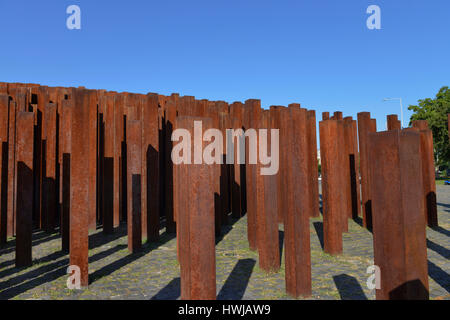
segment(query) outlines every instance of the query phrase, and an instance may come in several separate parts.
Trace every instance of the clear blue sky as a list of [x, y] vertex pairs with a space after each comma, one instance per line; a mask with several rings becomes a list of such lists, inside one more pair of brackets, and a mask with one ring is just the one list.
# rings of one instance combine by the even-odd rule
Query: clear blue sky
[[[404, 98], [405, 122], [409, 120], [410, 112], [406, 111], [407, 106], [422, 98], [434, 96], [442, 85], [450, 85], [450, 0], [297, 0], [293, 1], [215, 0], [200, 1], [142, 0], [115, 1], [98, 0], [68, 1], [62, 0], [46, 1], [0, 0], [0, 81], [15, 82], [31, 82], [54, 86], [85, 86], [89, 88], [136, 92], [178, 93], [214, 100], [243, 101], [249, 98], [261, 98], [263, 107], [299, 102], [305, 107], [315, 109], [320, 117], [322, 111], [342, 110], [344, 114], [355, 116], [358, 111], [370, 111], [378, 119], [378, 130], [385, 130], [385, 114], [399, 113], [398, 102], [382, 102], [383, 97], [400, 97]], [[75, 3], [81, 7], [81, 30], [67, 30], [66, 25], [66, 7]], [[368, 30], [366, 8], [372, 4], [380, 5], [382, 30]]]

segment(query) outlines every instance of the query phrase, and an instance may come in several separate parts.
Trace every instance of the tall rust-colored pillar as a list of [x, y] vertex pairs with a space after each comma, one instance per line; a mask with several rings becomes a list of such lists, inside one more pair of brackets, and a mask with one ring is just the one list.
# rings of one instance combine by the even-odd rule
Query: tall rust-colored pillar
[[[348, 232], [348, 219], [352, 214], [351, 185], [350, 174], [350, 170], [348, 148], [348, 142], [345, 138], [345, 128], [343, 120], [334, 120], [337, 121], [338, 130], [338, 134], [336, 137], [336, 142], [338, 145], [338, 150], [340, 150], [336, 155], [335, 160], [339, 166], [338, 172], [341, 177], [339, 181], [340, 186], [338, 188], [342, 196], [342, 200], [340, 202], [341, 207], [340, 211], [342, 227], [343, 232]], [[341, 117], [338, 114], [337, 118]]]
[[369, 170], [370, 162], [368, 157], [369, 151], [367, 147], [367, 137], [369, 132], [376, 132], [376, 130], [373, 130], [372, 120], [370, 118], [370, 112], [362, 112], [357, 114], [358, 120], [358, 131], [359, 143], [360, 157], [361, 191], [362, 204], [363, 220], [363, 225], [371, 231], [372, 225], [372, 217], [371, 198], [370, 191]]
[[319, 198], [318, 175], [318, 168], [317, 145], [317, 141], [316, 118], [314, 110], [307, 110], [307, 122], [308, 144], [309, 165], [310, 187], [311, 204], [312, 208], [311, 213], [311, 217], [319, 217]]
[[[254, 142], [249, 136], [246, 142], [246, 172], [247, 214], [247, 233], [250, 250], [257, 250], [256, 227], [257, 229], [256, 220], [256, 212], [257, 208], [256, 199], [256, 181], [257, 167], [256, 163], [250, 163], [250, 161], [253, 157], [257, 161], [258, 150], [257, 141], [257, 136]], [[261, 104], [260, 100], [250, 99], [245, 102], [245, 111], [248, 117], [248, 124], [246, 128], [246, 135], [250, 129], [257, 130], [261, 111]]]
[[19, 130], [17, 130], [17, 152], [16, 156], [17, 164], [17, 202], [16, 206], [17, 218], [16, 241], [16, 267], [24, 267], [31, 266], [32, 262], [32, 219], [33, 197], [33, 152], [34, 116], [32, 112], [24, 112], [22, 111], [17, 114], [17, 125]]
[[423, 191], [422, 197], [424, 201], [424, 213], [429, 227], [438, 227], [438, 221], [437, 207], [436, 192], [435, 169], [434, 156], [433, 135], [432, 130], [428, 129], [428, 124], [426, 120], [422, 120], [420, 121], [413, 121], [413, 127], [420, 133], [421, 141], [421, 159], [422, 169]]
[[89, 161], [88, 169], [89, 173], [89, 190], [92, 190], [89, 195], [89, 230], [92, 231], [96, 230], [97, 212], [97, 191], [93, 191], [97, 189], [97, 144], [98, 106], [98, 102], [97, 91], [93, 90], [90, 95], [89, 107], [89, 115], [88, 120], [89, 126], [88, 130], [89, 134], [88, 138], [89, 142], [89, 149], [86, 155], [88, 157]]
[[420, 134], [410, 130], [406, 131], [395, 130], [376, 133], [370, 133], [368, 137], [369, 157], [371, 161], [370, 167], [373, 215], [374, 263], [380, 268], [381, 286], [376, 292], [377, 300], [394, 299], [429, 299], [426, 237], [425, 226], [426, 221], [423, 212], [424, 203], [422, 199], [422, 176], [416, 173], [421, 171], [420, 142]]
[[171, 233], [176, 233], [176, 226], [174, 214], [174, 173], [173, 163], [171, 159], [171, 154], [173, 145], [171, 139], [172, 133], [175, 129], [176, 109], [176, 105], [172, 103], [169, 103], [165, 106], [167, 107], [165, 115], [165, 159], [166, 163], [165, 172], [166, 177], [165, 186], [165, 204], [166, 232]]
[[338, 142], [339, 138], [339, 122], [335, 120], [326, 120], [319, 123], [322, 172], [323, 216], [324, 251], [332, 255], [336, 255], [342, 253], [342, 234], [343, 230], [342, 225], [342, 204], [344, 200], [340, 187], [341, 187], [340, 180], [342, 177], [340, 170], [342, 170], [341, 164], [339, 160], [339, 153], [343, 151], [339, 149], [340, 145]]
[[44, 137], [45, 135], [44, 146], [44, 163], [43, 196], [42, 210], [45, 212], [45, 222], [44, 231], [51, 233], [55, 230], [57, 213], [56, 184], [56, 169], [57, 145], [56, 141], [57, 127], [57, 105], [50, 103], [46, 105], [44, 114], [45, 128]]
[[94, 92], [83, 89], [74, 89], [73, 93], [74, 105], [72, 117], [71, 154], [70, 177], [70, 265], [74, 265], [80, 267], [81, 286], [88, 287], [88, 247], [89, 243], [88, 239], [89, 217], [89, 199], [95, 191], [95, 184], [93, 190], [90, 189], [89, 178], [90, 172], [85, 168], [89, 168], [89, 157], [87, 157], [89, 150], [96, 145], [92, 146], [89, 139], [89, 117], [90, 97]]
[[231, 175], [231, 171], [233, 167], [230, 163], [229, 165], [226, 160], [228, 151], [227, 149], [226, 132], [227, 129], [231, 128], [231, 121], [229, 113], [219, 112], [218, 115], [219, 117], [220, 129], [222, 133], [223, 141], [222, 163], [219, 167], [219, 182], [220, 188], [222, 216], [221, 219], [222, 225], [227, 225], [230, 223], [229, 218], [229, 214], [232, 208], [231, 203], [232, 196], [231, 191], [232, 187], [230, 181]]
[[360, 196], [359, 171], [359, 155], [358, 151], [357, 130], [357, 126], [356, 121], [351, 118], [353, 117], [345, 117], [344, 120], [344, 129], [346, 148], [346, 153], [347, 157], [346, 160], [346, 164], [349, 166], [350, 192], [351, 209], [348, 213], [350, 218], [357, 219], [360, 214], [361, 209]]
[[[177, 216], [177, 238], [179, 238], [179, 254], [181, 281], [181, 299], [202, 300], [214, 300], [216, 295], [215, 255], [214, 218], [214, 208], [213, 165], [201, 164], [180, 164], [177, 173], [182, 181], [189, 181], [189, 187], [182, 188], [184, 192], [179, 192], [177, 199], [180, 206], [185, 210]], [[196, 143], [194, 137], [194, 121], [202, 121], [203, 127], [212, 127], [211, 119], [193, 117], [179, 117], [176, 125], [189, 131], [191, 135], [188, 147], [192, 152], [191, 163], [196, 151], [201, 153], [206, 142], [200, 141]]]
[[102, 165], [103, 169], [103, 180], [101, 184], [102, 188], [102, 196], [100, 197], [103, 201], [102, 208], [103, 232], [107, 234], [113, 233], [114, 229], [114, 189], [118, 187], [114, 183], [114, 142], [115, 134], [114, 130], [115, 124], [115, 100], [113, 95], [106, 95], [102, 98], [103, 116], [104, 137], [103, 146], [104, 149], [103, 154], [103, 161]]
[[123, 181], [122, 177], [123, 175], [123, 171], [122, 169], [124, 157], [123, 149], [124, 143], [124, 124], [123, 99], [122, 95], [116, 93], [115, 97], [114, 110], [114, 135], [115, 139], [114, 144], [114, 209], [114, 226], [115, 228], [119, 227], [121, 219], [124, 215], [123, 208], [123, 193], [122, 195]]
[[9, 108], [8, 149], [8, 175], [7, 198], [7, 236], [12, 237], [15, 233], [15, 190], [16, 192], [15, 184], [16, 146], [16, 111], [17, 107], [14, 100], [9, 100]]
[[155, 242], [159, 240], [159, 230], [160, 226], [159, 219], [159, 198], [160, 194], [159, 173], [159, 149], [158, 126], [158, 96], [155, 94], [148, 94], [146, 98], [146, 103], [143, 112], [143, 134], [144, 156], [145, 160], [143, 164], [146, 168], [146, 177], [147, 207], [147, 214], [146, 229], [148, 241]]
[[330, 115], [329, 112], [323, 112], [322, 115], [322, 121], [328, 120], [330, 119]]
[[[259, 267], [266, 272], [278, 271], [280, 267], [278, 226], [277, 199], [276, 195], [277, 183], [277, 175], [263, 175], [262, 168], [264, 167], [260, 160], [266, 148], [265, 158], [270, 151], [272, 143], [276, 143], [272, 139], [269, 126], [270, 120], [269, 115], [270, 111], [264, 109], [260, 115], [258, 137], [259, 135], [259, 155], [260, 159], [257, 164], [256, 181], [256, 234], [258, 246], [259, 260]], [[262, 129], [268, 131], [264, 142]]]
[[8, 175], [8, 103], [9, 97], [5, 94], [0, 94], [0, 245], [7, 243], [7, 197]]
[[[275, 193], [277, 200], [277, 209], [278, 223], [283, 223], [284, 219], [285, 203], [282, 199], [283, 197], [282, 192], [285, 182], [282, 175], [284, 171], [283, 166], [285, 164], [281, 159], [282, 152], [281, 147], [281, 140], [279, 144], [280, 148], [280, 153], [279, 170], [276, 175], [277, 183], [277, 187]], [[280, 130], [279, 135], [281, 132], [281, 113], [284, 107], [280, 106], [270, 106], [270, 115], [273, 128]]]
[[401, 129], [401, 123], [398, 119], [398, 116], [396, 115], [387, 115], [387, 130], [392, 130]]
[[141, 153], [142, 137], [142, 130], [141, 121], [137, 120], [127, 120], [127, 176], [128, 212], [128, 222], [127, 226], [128, 230], [128, 248], [130, 252], [134, 253], [140, 250], [142, 245], [141, 207], [141, 189], [142, 157]]
[[61, 123], [61, 129], [63, 133], [61, 136], [62, 167], [61, 183], [62, 193], [61, 224], [62, 250], [64, 252], [69, 252], [70, 244], [70, 172], [71, 152], [72, 120], [73, 100], [66, 100], [62, 102]]
[[285, 267], [286, 287], [287, 293], [295, 297], [311, 295], [311, 268], [310, 245], [310, 237], [309, 224], [310, 212], [312, 208], [309, 184], [310, 180], [308, 173], [309, 158], [308, 153], [309, 147], [307, 130], [308, 122], [306, 109], [286, 109], [282, 111], [281, 122], [281, 140], [285, 141], [280, 147], [280, 154], [285, 153], [286, 157], [280, 157], [285, 163], [285, 182], [286, 186], [283, 195], [283, 201], [286, 201], [286, 212], [284, 217], [285, 247]]

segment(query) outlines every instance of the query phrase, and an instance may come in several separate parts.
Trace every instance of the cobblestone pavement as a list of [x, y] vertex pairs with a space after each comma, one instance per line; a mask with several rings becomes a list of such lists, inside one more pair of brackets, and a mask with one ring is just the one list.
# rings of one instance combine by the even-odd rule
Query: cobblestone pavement
[[[162, 233], [161, 242], [154, 244], [144, 244], [142, 253], [132, 255], [128, 253], [127, 245], [126, 228], [122, 226], [113, 236], [104, 236], [100, 230], [90, 235], [89, 267], [91, 284], [87, 290], [70, 290], [66, 288], [68, 260], [68, 256], [60, 252], [60, 239], [58, 234], [35, 233], [33, 237], [33, 267], [19, 270], [14, 267], [14, 239], [0, 250], [0, 299], [178, 299], [180, 295], [179, 267], [176, 257], [176, 240], [173, 235]], [[313, 299], [375, 299], [374, 291], [367, 289], [367, 267], [373, 264], [372, 234], [352, 220], [349, 225], [349, 232], [344, 235], [344, 253], [336, 258], [322, 252], [322, 224], [321, 217], [310, 221]], [[217, 239], [216, 253], [217, 287], [217, 299], [291, 299], [285, 294], [284, 271], [284, 262], [279, 272], [267, 275], [258, 268], [258, 254], [249, 250], [246, 233], [246, 217], [226, 228], [221, 239]], [[432, 299], [450, 299], [450, 186], [438, 186], [439, 228], [432, 230], [427, 227], [430, 294]], [[284, 238], [281, 224], [280, 225], [280, 239]]]

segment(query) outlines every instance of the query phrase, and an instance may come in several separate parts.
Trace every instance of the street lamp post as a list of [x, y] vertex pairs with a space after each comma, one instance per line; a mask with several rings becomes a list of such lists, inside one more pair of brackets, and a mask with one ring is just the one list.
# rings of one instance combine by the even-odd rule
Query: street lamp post
[[402, 129], [404, 127], [403, 118], [403, 111], [402, 102], [402, 98], [386, 98], [382, 100], [384, 101], [388, 101], [399, 100], [400, 104], [400, 111], [401, 121], [401, 125]]

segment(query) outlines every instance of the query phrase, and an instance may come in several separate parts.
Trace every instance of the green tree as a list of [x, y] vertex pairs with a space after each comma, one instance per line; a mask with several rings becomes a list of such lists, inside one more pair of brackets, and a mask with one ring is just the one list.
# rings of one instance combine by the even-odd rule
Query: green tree
[[444, 86], [439, 91], [434, 99], [428, 98], [418, 101], [418, 105], [410, 105], [407, 110], [411, 110], [415, 113], [411, 117], [410, 126], [413, 120], [427, 120], [430, 129], [432, 130], [433, 134], [435, 157], [436, 165], [442, 167], [450, 167], [450, 148], [448, 132], [448, 120], [447, 116], [450, 112], [450, 91], [448, 86]]

